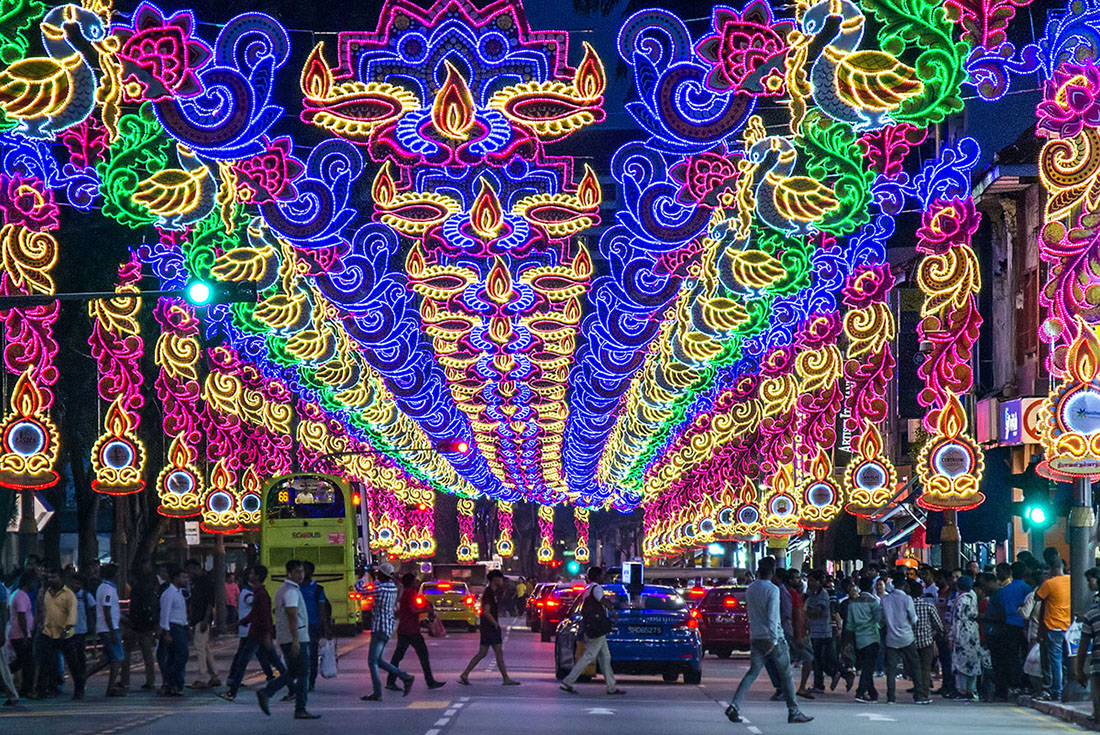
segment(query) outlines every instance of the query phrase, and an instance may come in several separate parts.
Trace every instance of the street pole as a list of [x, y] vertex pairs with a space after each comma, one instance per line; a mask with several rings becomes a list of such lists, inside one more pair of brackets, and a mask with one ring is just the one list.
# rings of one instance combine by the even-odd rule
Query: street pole
[[38, 534], [37, 526], [34, 514], [35, 498], [35, 490], [25, 488], [20, 490], [20, 501], [21, 507], [19, 529], [19, 557], [17, 562], [21, 565], [29, 554], [37, 554], [38, 550], [37, 538]]
[[944, 522], [941, 532], [941, 566], [949, 571], [961, 567], [961, 559], [960, 546], [961, 538], [957, 524], [957, 510], [944, 510]]
[[1091, 594], [1083, 573], [1095, 564], [1095, 538], [1093, 532], [1095, 521], [1095, 516], [1092, 505], [1092, 481], [1082, 477], [1075, 482], [1074, 504], [1069, 517], [1069, 533], [1070, 553], [1069, 566], [1071, 577], [1072, 614], [1082, 613], [1091, 606]]

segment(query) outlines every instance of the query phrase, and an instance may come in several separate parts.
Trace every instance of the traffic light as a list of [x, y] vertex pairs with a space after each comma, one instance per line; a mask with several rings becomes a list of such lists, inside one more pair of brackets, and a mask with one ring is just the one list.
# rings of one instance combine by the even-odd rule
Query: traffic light
[[580, 571], [580, 565], [577, 561], [573, 560], [568, 562], [566, 567], [569, 574], [578, 574]]
[[440, 441], [436, 445], [437, 450], [442, 453], [456, 453], [466, 455], [470, 450], [470, 444], [464, 440], [453, 438]]
[[1051, 482], [1037, 473], [1036, 468], [1039, 461], [1033, 461], [1023, 473], [1011, 475], [1009, 481], [1010, 486], [1022, 489], [1023, 500], [1013, 504], [1015, 514], [1021, 517], [1024, 530], [1028, 532], [1045, 530], [1053, 524], [1056, 515], [1051, 498]]
[[186, 287], [184, 293], [185, 299], [194, 306], [207, 306], [213, 304], [221, 304], [242, 302], [247, 303], [253, 303], [257, 301], [257, 283], [250, 281], [238, 281], [232, 282], [212, 281], [197, 279], [189, 282]]

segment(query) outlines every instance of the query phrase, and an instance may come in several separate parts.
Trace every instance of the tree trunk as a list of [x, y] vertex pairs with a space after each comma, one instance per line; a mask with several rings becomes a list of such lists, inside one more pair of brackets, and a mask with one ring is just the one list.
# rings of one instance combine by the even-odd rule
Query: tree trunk
[[76, 439], [76, 432], [69, 432], [68, 439], [70, 466], [74, 484], [77, 512], [78, 540], [77, 567], [81, 567], [98, 558], [97, 517], [101, 496], [92, 490], [83, 459], [85, 453]]

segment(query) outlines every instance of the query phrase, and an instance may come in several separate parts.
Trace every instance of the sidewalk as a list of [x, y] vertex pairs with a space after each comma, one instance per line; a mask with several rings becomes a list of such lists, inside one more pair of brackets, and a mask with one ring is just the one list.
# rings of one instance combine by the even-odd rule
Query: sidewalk
[[1021, 706], [1028, 707], [1076, 725], [1086, 730], [1100, 731], [1100, 725], [1090, 719], [1092, 712], [1091, 702], [1087, 701], [1066, 703], [1049, 701], [1039, 701], [1030, 696], [1020, 696], [1016, 702]]

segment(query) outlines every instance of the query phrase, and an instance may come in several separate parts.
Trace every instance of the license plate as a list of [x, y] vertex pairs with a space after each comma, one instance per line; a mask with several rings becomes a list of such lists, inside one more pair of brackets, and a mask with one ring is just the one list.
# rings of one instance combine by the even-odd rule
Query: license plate
[[628, 629], [630, 633], [637, 635], [659, 635], [663, 633], [663, 626], [629, 626]]
[[735, 617], [732, 615], [715, 615], [714, 618], [714, 622], [719, 623], [723, 623], [727, 624], [735, 622]]

